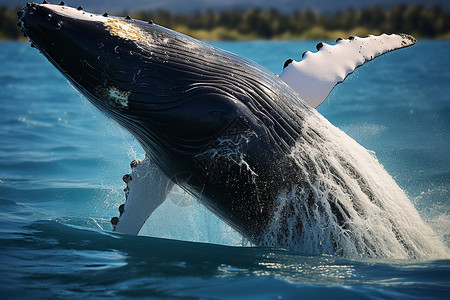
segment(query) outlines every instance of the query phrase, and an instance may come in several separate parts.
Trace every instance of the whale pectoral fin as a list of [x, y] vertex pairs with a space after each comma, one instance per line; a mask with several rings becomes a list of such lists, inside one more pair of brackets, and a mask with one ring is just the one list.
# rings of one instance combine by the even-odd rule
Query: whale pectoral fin
[[120, 217], [113, 217], [111, 220], [115, 231], [127, 234], [137, 235], [140, 230], [148, 218], [159, 205], [163, 203], [174, 184], [147, 156], [141, 161], [133, 160], [130, 165], [132, 170], [131, 174], [124, 175], [123, 179], [128, 186], [124, 189], [127, 201], [119, 207]]
[[335, 45], [330, 45], [323, 43], [319, 43], [316, 47], [319, 52], [313, 53], [309, 51], [302, 54], [302, 60], [298, 62], [290, 59], [285, 62], [284, 69], [279, 77], [300, 95], [302, 99], [314, 108], [318, 107], [326, 98], [334, 87], [341, 82], [358, 67], [371, 60], [381, 55], [394, 50], [410, 46], [415, 44], [416, 40], [411, 36], [403, 34], [396, 34], [388, 35], [384, 34], [379, 36], [369, 36], [364, 38], [354, 37], [347, 39], [338, 39]]

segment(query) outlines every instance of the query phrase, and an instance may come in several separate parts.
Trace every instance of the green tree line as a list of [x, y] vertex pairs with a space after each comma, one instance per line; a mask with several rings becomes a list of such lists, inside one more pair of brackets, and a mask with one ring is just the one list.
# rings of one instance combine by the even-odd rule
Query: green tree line
[[[390, 33], [399, 32], [411, 34], [419, 38], [431, 38], [450, 39], [450, 13], [437, 6], [433, 7], [426, 7], [418, 5], [407, 6], [401, 5], [385, 9], [377, 6], [358, 10], [351, 9], [331, 15], [313, 12], [312, 10], [294, 11], [290, 13], [283, 13], [275, 9], [263, 10], [255, 8], [246, 11], [232, 10], [220, 12], [208, 11], [191, 15], [185, 14], [175, 14], [168, 11], [143, 11], [132, 14], [135, 19], [152, 20], [156, 23], [200, 39], [215, 40], [270, 39], [334, 39], [338, 36], [356, 35], [363, 36], [370, 34]], [[0, 8], [0, 39], [17, 39], [21, 37], [20, 31], [16, 24], [18, 20], [15, 11]]]
[[18, 17], [17, 16], [16, 11], [12, 11], [7, 9], [4, 7], [0, 7], [0, 39], [11, 39], [16, 40], [23, 36], [20, 30], [16, 25], [18, 21]]

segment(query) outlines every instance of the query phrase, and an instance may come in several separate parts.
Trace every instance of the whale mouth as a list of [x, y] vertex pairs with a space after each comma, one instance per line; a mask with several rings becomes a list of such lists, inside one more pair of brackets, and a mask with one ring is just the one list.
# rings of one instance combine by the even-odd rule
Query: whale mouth
[[20, 21], [17, 25], [19, 26], [24, 36], [28, 38], [31, 43], [31, 47], [36, 48], [50, 60], [61, 72], [66, 73], [66, 70], [59, 67], [61, 66], [54, 61], [53, 62], [51, 57], [47, 55], [49, 49], [55, 46], [55, 40], [53, 37], [50, 41], [50, 36], [55, 36], [62, 26], [61, 22], [48, 8], [36, 3], [27, 3], [23, 9], [17, 12]]
[[[118, 58], [113, 56], [117, 52], [111, 51], [111, 47], [118, 47], [120, 38], [120, 29], [127, 26], [118, 26], [124, 21], [112, 18], [106, 15], [102, 16], [85, 12], [82, 7], [76, 8], [67, 7], [63, 1], [60, 5], [51, 5], [44, 0], [44, 4], [28, 3], [23, 9], [17, 13], [20, 21], [18, 25], [25, 36], [29, 38], [32, 47], [36, 48], [82, 93], [99, 109], [111, 113], [111, 111], [127, 109], [130, 92], [114, 82], [114, 65]], [[109, 27], [114, 28], [115, 35], [112, 31]], [[112, 25], [107, 26], [109, 20]]]
[[35, 3], [27, 3], [17, 14], [20, 21], [18, 25], [21, 29], [23, 34], [27, 37], [41, 50], [45, 50], [47, 47], [54, 46], [56, 38], [62, 35], [61, 32], [67, 33], [68, 31], [76, 29], [80, 32], [82, 31], [83, 23], [89, 23], [91, 27], [93, 22], [97, 22], [102, 25], [106, 20], [107, 16], [101, 16], [85, 12], [81, 6], [77, 9], [66, 6], [64, 2], [59, 5], [53, 5], [45, 1], [41, 4]]

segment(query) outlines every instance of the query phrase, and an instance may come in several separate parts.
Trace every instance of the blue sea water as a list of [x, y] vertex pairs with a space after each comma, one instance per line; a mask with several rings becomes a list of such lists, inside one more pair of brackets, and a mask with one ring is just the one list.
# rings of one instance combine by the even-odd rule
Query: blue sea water
[[[335, 256], [308, 256], [281, 250], [243, 246], [241, 237], [201, 206], [182, 193], [174, 194], [154, 214], [143, 229], [143, 235], [135, 237], [112, 233], [109, 218], [118, 215], [117, 206], [124, 202], [122, 175], [129, 172], [129, 162], [136, 157], [142, 158], [143, 152], [130, 135], [104, 117], [73, 89], [50, 63], [27, 43], [6, 43], [0, 43], [0, 292], [1, 298], [122, 298], [293, 299], [447, 299], [450, 292], [450, 260], [401, 260], [346, 258]], [[414, 47], [390, 53], [360, 68], [335, 89], [318, 110], [330, 121], [376, 155], [385, 168], [405, 191], [421, 215], [449, 247], [450, 240], [450, 42], [420, 41]], [[250, 58], [278, 74], [286, 58], [299, 59], [303, 51], [314, 49], [316, 42], [221, 42], [214, 45]]]

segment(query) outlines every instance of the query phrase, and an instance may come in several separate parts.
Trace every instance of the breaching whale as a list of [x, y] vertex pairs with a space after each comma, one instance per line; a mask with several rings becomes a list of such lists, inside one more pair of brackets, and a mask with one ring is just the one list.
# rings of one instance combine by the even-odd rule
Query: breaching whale
[[[279, 76], [247, 59], [149, 22], [87, 13], [81, 8], [70, 8], [64, 4], [50, 5], [45, 0], [43, 4], [29, 4], [18, 13], [22, 30], [36, 48], [97, 108], [130, 132], [139, 142], [146, 154], [144, 161], [132, 161], [132, 173], [124, 176], [128, 199], [120, 209], [120, 218], [113, 219], [116, 231], [137, 234], [147, 218], [165, 198], [175, 183], [195, 197], [213, 212], [256, 245], [280, 247], [312, 254], [321, 253], [368, 256], [417, 257], [430, 255], [434, 250], [419, 240], [436, 239], [430, 228], [423, 223], [409, 200], [373, 156], [341, 131], [334, 127], [314, 109], [324, 100], [336, 84], [342, 81], [359, 66], [386, 52], [413, 45], [416, 41], [408, 35], [386, 35], [338, 40], [336, 45], [318, 44], [316, 53], [306, 52], [302, 61], [287, 60]], [[387, 185], [379, 186], [376, 180], [382, 180]], [[378, 224], [377, 230], [367, 224]]]

